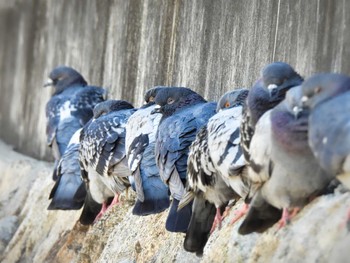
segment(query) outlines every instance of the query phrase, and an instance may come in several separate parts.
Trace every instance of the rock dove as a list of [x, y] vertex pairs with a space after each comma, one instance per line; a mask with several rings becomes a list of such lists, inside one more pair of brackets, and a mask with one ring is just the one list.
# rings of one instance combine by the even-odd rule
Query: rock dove
[[251, 139], [254, 133], [255, 126], [260, 117], [268, 110], [271, 109], [284, 99], [286, 91], [292, 87], [300, 85], [303, 81], [303, 79], [289, 64], [282, 62], [275, 62], [268, 65], [262, 70], [261, 77], [250, 90], [248, 96], [247, 101], [243, 115], [241, 127], [241, 144], [246, 161], [249, 163], [249, 147]]
[[125, 143], [129, 169], [131, 170], [137, 195], [137, 199], [132, 212], [135, 215], [147, 215], [161, 212], [168, 208], [170, 204], [168, 187], [161, 181], [159, 174], [159, 170], [155, 162], [155, 137], [162, 114], [151, 114], [155, 106], [154, 99], [158, 91], [164, 87], [156, 87], [147, 91], [145, 95], [145, 105], [137, 110], [128, 120], [126, 127], [126, 136]]
[[[107, 209], [107, 200], [114, 195], [114, 198], [110, 206], [119, 203], [119, 194], [129, 186], [129, 182], [128, 178], [131, 174], [127, 165], [125, 149], [125, 128], [128, 118], [136, 111], [131, 104], [122, 100], [108, 100], [95, 105], [93, 119], [85, 125], [81, 133], [80, 142], [80, 161], [82, 165], [82, 170], [86, 172], [88, 177], [87, 184], [87, 188], [90, 193], [93, 200], [102, 205], [101, 213], [96, 218], [100, 218]], [[84, 205], [89, 205], [86, 201]]]
[[56, 163], [53, 175], [53, 180], [57, 179], [56, 171], [58, 162], [61, 157], [64, 153], [71, 138], [75, 132], [91, 119], [93, 114], [92, 110], [96, 104], [105, 100], [106, 92], [103, 88], [92, 86], [88, 86], [86, 81], [77, 71], [70, 67], [60, 66], [52, 70], [49, 76], [49, 81], [43, 86], [53, 86], [55, 91], [51, 98], [46, 105], [46, 110], [47, 124], [46, 128], [47, 140], [48, 145], [52, 148]]
[[210, 118], [207, 125], [203, 126], [197, 134], [196, 139], [191, 145], [188, 160], [188, 178], [186, 190], [186, 194], [181, 201], [179, 208], [185, 203], [189, 201], [187, 197], [191, 193], [196, 195], [200, 194], [208, 201], [216, 206], [217, 212], [215, 219], [213, 230], [218, 223], [220, 227], [222, 218], [220, 211], [223, 205], [225, 207], [229, 200], [234, 198], [245, 197], [248, 192], [248, 187], [242, 180], [241, 173], [245, 166], [244, 158], [239, 144], [240, 140], [240, 135], [239, 128], [241, 121], [243, 104], [248, 94], [248, 89], [239, 89], [224, 94], [219, 101], [216, 114]]
[[[309, 127], [309, 144], [316, 158], [323, 169], [335, 176], [350, 190], [350, 118], [349, 114], [350, 110], [350, 77], [339, 74], [318, 74], [306, 80], [302, 87], [303, 96], [302, 99], [304, 107], [310, 108]], [[350, 219], [350, 210], [348, 216], [348, 223]]]
[[202, 126], [206, 124], [209, 118], [215, 113], [216, 103], [209, 103], [198, 94], [190, 89], [182, 87], [170, 87], [162, 89], [158, 92], [155, 98], [156, 107], [153, 112], [159, 112], [163, 115], [159, 125], [156, 139], [155, 152], [156, 162], [159, 169], [162, 180], [168, 185], [173, 198], [166, 224], [166, 230], [173, 232], [186, 232], [191, 216], [191, 203], [178, 212], [178, 205], [184, 193], [184, 186], [186, 182], [187, 160], [190, 143], [195, 140], [196, 133]]
[[86, 194], [85, 186], [81, 178], [81, 174], [80, 170], [79, 159], [80, 136], [81, 128], [75, 132], [70, 141], [66, 150], [60, 160], [58, 164], [56, 173], [58, 177], [52, 190], [49, 199], [53, 199], [52, 200], [47, 210], [54, 210], [58, 209], [67, 210], [80, 209], [83, 205]]
[[[283, 209], [283, 213], [280, 226], [282, 226], [291, 218], [289, 214], [289, 209], [302, 207], [313, 197], [325, 188], [332, 179], [331, 175], [323, 170], [315, 159], [311, 150], [308, 144], [308, 120], [309, 114], [307, 110], [302, 110], [301, 105], [301, 85], [288, 91], [285, 100], [273, 109], [265, 113], [259, 120], [256, 126], [255, 132], [250, 145], [250, 167], [248, 173], [249, 178], [254, 186], [250, 188], [254, 195], [248, 214], [239, 229], [239, 233], [243, 234], [247, 234], [254, 231], [262, 231], [276, 222], [280, 214], [279, 209]], [[268, 205], [272, 205], [277, 210], [274, 210]]]

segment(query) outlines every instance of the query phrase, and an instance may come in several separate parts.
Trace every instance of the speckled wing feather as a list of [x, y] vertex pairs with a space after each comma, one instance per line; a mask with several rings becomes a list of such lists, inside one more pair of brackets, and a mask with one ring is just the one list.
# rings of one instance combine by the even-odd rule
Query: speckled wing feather
[[[161, 114], [151, 114], [151, 113], [155, 106], [148, 106], [150, 107], [141, 108], [132, 115], [129, 119], [126, 126], [126, 149], [129, 169], [130, 169], [134, 177], [138, 199], [143, 202], [145, 198], [144, 197], [144, 192], [140, 168], [143, 156], [148, 146], [154, 147], [155, 137], [156, 132], [161, 118]], [[149, 166], [155, 165], [150, 163]]]
[[124, 110], [122, 111], [113, 112], [102, 116], [97, 119], [94, 119], [85, 126], [82, 132], [81, 140], [80, 157], [86, 171], [88, 171], [88, 167], [90, 167], [103, 177], [108, 177], [113, 176], [115, 179], [116, 192], [120, 192], [125, 188], [124, 183], [128, 182], [126, 177], [130, 175], [127, 166], [125, 156], [125, 126], [128, 118], [135, 110]]

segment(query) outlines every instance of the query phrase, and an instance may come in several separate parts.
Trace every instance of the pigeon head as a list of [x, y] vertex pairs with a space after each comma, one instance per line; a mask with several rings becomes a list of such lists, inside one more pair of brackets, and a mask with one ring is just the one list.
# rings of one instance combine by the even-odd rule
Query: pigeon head
[[101, 102], [96, 105], [93, 110], [93, 116], [95, 119], [98, 118], [103, 115], [106, 114], [110, 113], [110, 112], [134, 108], [129, 102], [122, 100], [108, 100]]
[[267, 89], [272, 100], [282, 100], [284, 97], [287, 90], [292, 87], [300, 85], [303, 81], [303, 79], [289, 64], [282, 62], [275, 62], [266, 66], [262, 71], [262, 78], [263, 84]]
[[239, 106], [243, 106], [248, 95], [249, 90], [244, 88], [240, 89], [237, 89], [233, 91], [230, 91], [224, 94], [220, 99], [218, 103], [216, 111], [218, 112], [222, 110]]
[[304, 107], [313, 108], [319, 104], [340, 94], [347, 91], [350, 91], [350, 79], [347, 75], [333, 73], [331, 74], [317, 74], [309, 78], [303, 83], [302, 88], [302, 97], [301, 99]]
[[179, 109], [201, 102], [207, 102], [200, 95], [188, 88], [180, 87], [167, 87], [169, 88], [164, 88], [158, 91], [154, 101], [157, 105], [153, 113], [161, 113], [165, 116], [170, 116]]
[[144, 96], [144, 99], [145, 105], [149, 106], [154, 104], [155, 98], [157, 94], [161, 89], [166, 88], [163, 86], [157, 86], [152, 88], [148, 90], [147, 90]]
[[74, 85], [86, 86], [88, 84], [87, 83], [80, 73], [73, 69], [73, 68], [65, 66], [59, 66], [54, 69], [53, 69], [49, 75], [49, 79], [47, 83], [44, 84], [44, 87], [51, 86], [55, 87], [55, 94], [58, 94], [64, 90], [64, 89]]
[[303, 79], [289, 64], [281, 62], [275, 62], [266, 66], [262, 71], [262, 76], [254, 85], [249, 92], [247, 100], [248, 107], [251, 113], [251, 117], [250, 121], [252, 126], [254, 126], [261, 116], [268, 110], [273, 108], [283, 100], [287, 91], [291, 88], [299, 85], [302, 83]]

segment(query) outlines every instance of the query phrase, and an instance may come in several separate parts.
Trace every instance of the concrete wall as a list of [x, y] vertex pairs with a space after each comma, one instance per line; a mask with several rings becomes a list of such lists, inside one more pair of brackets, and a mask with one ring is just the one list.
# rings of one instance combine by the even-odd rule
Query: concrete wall
[[44, 109], [52, 91], [41, 88], [52, 68], [60, 64], [70, 65], [80, 71], [91, 84], [100, 85], [109, 88], [111, 97], [129, 100], [137, 106], [141, 104], [143, 91], [155, 85], [182, 85], [190, 87], [199, 92], [209, 99], [217, 99], [225, 91], [241, 86], [249, 87], [259, 75], [259, 71], [266, 63], [279, 60], [289, 62], [304, 76], [321, 71], [350, 72], [350, 2], [345, 0], [278, 1], [204, 0], [183, 1], [153, 0], [135, 1], [117, 0], [113, 1], [99, 0], [72, 1], [22, 0], [12, 1], [0, 0], [0, 110], [0, 138], [16, 146], [18, 150], [39, 158], [50, 159], [51, 155], [45, 144], [45, 121]]

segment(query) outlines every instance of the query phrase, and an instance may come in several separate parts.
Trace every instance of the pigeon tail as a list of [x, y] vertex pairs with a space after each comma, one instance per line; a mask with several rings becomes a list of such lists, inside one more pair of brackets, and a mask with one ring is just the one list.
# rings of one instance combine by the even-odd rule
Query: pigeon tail
[[261, 195], [260, 191], [258, 191], [253, 199], [248, 212], [243, 222], [240, 226], [238, 230], [239, 234], [244, 235], [254, 232], [262, 233], [263, 232], [279, 221], [282, 215], [282, 211], [274, 207], [265, 201]]
[[196, 253], [197, 256], [202, 256], [204, 248], [207, 242], [210, 235], [210, 231], [212, 227], [216, 213], [216, 206], [210, 203], [200, 196], [196, 196], [194, 200], [193, 208], [193, 212], [190, 223], [187, 230], [186, 235], [184, 242], [184, 248], [186, 251]]
[[133, 215], [142, 216], [146, 216], [152, 214], [156, 214], [161, 212], [165, 210], [169, 207], [170, 203], [169, 196], [162, 198], [154, 198], [148, 199], [143, 202], [137, 199], [137, 200], [133, 208], [132, 213]]
[[102, 205], [93, 200], [93, 199], [89, 190], [87, 190], [87, 193], [85, 199], [84, 205], [79, 221], [82, 225], [91, 225], [94, 221], [96, 217], [100, 211], [102, 207]]
[[174, 198], [172, 202], [171, 206], [166, 222], [166, 230], [170, 232], [186, 232], [191, 218], [192, 210], [192, 202], [190, 203], [179, 211], [177, 211], [178, 209], [179, 200], [178, 200]]
[[85, 195], [85, 188], [81, 186], [83, 186], [83, 182], [80, 177], [73, 176], [70, 174], [64, 174], [58, 178], [50, 194], [49, 199], [53, 199], [47, 209], [50, 210], [77, 210], [81, 208], [84, 202], [84, 198], [77, 198]]

